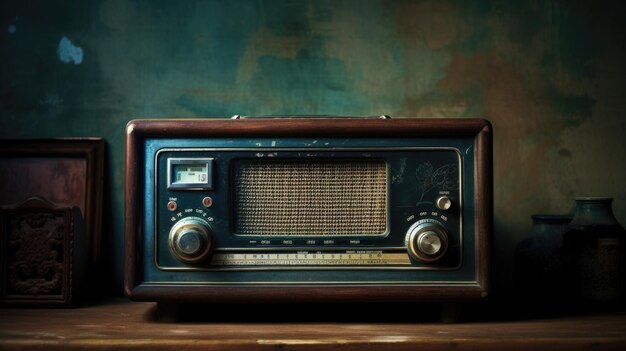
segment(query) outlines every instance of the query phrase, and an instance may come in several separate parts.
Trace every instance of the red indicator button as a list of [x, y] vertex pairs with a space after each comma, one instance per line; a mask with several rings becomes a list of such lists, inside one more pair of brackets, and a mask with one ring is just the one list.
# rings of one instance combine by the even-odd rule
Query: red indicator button
[[207, 208], [211, 207], [213, 203], [213, 201], [211, 197], [204, 197], [202, 201], [203, 206]]
[[174, 201], [170, 201], [167, 203], [167, 207], [169, 211], [175, 211], [177, 208], [177, 203]]

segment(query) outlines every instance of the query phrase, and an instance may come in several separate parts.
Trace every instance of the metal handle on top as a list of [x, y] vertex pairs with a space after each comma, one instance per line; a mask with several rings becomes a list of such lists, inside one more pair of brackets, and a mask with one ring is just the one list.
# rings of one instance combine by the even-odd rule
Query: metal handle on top
[[233, 115], [230, 119], [236, 119], [259, 118], [345, 118], [368, 119], [391, 119], [391, 116], [387, 115], [373, 116], [345, 116], [323, 115], [289, 115], [267, 116], [251, 116]]

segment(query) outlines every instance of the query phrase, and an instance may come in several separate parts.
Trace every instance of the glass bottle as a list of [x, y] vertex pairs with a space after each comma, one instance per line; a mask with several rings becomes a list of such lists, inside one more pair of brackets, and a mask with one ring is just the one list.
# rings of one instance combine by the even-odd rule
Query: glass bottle
[[576, 206], [573, 219], [563, 236], [564, 254], [564, 260], [567, 266], [567, 278], [575, 299], [603, 304], [614, 304], [623, 302], [626, 290], [626, 265], [626, 232], [614, 216], [612, 209], [612, 198], [596, 197], [582, 197], [576, 199]]

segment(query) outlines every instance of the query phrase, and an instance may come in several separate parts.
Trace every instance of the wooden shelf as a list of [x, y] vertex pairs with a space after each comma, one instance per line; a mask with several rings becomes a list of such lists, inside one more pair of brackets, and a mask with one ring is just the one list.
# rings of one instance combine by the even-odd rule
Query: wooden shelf
[[[244, 318], [240, 320], [219, 317], [228, 314], [229, 305], [223, 310], [212, 310], [213, 317], [205, 320], [170, 323], [158, 321], [155, 303], [132, 302], [125, 299], [116, 299], [97, 305], [73, 309], [0, 309], [0, 350], [103, 350], [107, 349], [126, 350], [322, 350], [330, 349], [347, 350], [541, 350], [614, 350], [626, 350], [626, 313], [617, 313], [537, 319], [517, 321], [489, 321], [445, 324], [432, 322], [378, 321], [373, 317], [361, 322], [348, 321], [340, 322], [312, 321], [303, 318], [267, 322], [260, 318]], [[286, 314], [297, 314], [296, 305], [283, 305]], [[332, 308], [340, 315], [342, 305], [336, 305]], [[246, 305], [235, 305], [240, 309]]]

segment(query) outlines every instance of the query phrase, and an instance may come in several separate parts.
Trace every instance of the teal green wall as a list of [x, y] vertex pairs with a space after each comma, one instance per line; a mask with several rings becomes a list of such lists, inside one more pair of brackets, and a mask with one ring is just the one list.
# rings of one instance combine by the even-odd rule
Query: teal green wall
[[509, 285], [512, 249], [530, 230], [529, 214], [566, 212], [572, 208], [575, 195], [604, 195], [614, 197], [618, 219], [626, 224], [626, 115], [624, 9], [604, 1], [139, 1], [123, 0], [89, 1], [27, 1], [11, 0], [2, 2], [0, 34], [0, 138], [80, 136], [102, 136], [107, 140], [109, 161], [104, 256], [108, 257], [116, 291], [121, 292], [123, 219], [124, 126], [131, 118], [194, 117], [288, 114], [386, 115], [410, 117], [487, 117], [494, 123], [495, 135], [496, 283], [504, 292]]

